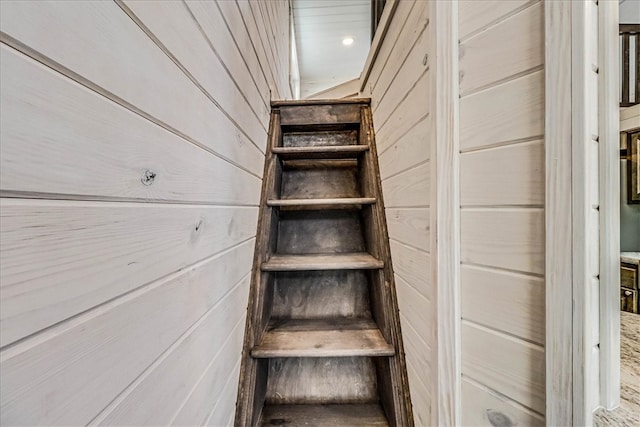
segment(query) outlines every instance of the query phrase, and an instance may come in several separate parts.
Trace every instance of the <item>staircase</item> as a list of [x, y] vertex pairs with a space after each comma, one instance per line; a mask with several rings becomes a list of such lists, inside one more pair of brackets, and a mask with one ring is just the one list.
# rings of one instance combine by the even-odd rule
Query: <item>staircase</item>
[[377, 160], [369, 99], [273, 102], [265, 167], [235, 421], [236, 426], [412, 426], [413, 422]]

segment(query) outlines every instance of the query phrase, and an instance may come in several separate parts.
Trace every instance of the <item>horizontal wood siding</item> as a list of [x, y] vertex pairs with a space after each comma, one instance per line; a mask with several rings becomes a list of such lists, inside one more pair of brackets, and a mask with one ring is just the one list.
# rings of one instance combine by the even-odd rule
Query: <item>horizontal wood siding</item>
[[431, 425], [431, 415], [433, 376], [431, 368], [435, 331], [430, 283], [430, 236], [429, 232], [430, 178], [428, 111], [427, 94], [429, 69], [427, 45], [428, 1], [400, 1], [366, 81], [364, 95], [371, 96], [380, 168], [398, 297], [414, 415], [417, 425]]
[[460, 70], [460, 156], [462, 368], [462, 423], [469, 426], [492, 425], [544, 425], [545, 397], [544, 219], [544, 4], [540, 1], [459, 1]]
[[242, 339], [256, 229], [271, 98], [289, 99], [289, 1], [281, 0], [265, 2], [227, 1], [146, 2], [118, 0], [106, 2], [2, 2], [0, 9], [1, 98], [0, 149], [0, 371], [0, 420], [3, 425], [194, 425], [199, 424], [226, 425], [233, 416]]

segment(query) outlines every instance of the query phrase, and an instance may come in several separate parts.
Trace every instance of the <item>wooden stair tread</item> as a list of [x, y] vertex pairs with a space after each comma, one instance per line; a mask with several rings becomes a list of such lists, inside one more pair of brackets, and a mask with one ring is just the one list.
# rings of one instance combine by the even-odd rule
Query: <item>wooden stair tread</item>
[[297, 405], [266, 405], [263, 410], [261, 426], [265, 427], [277, 425], [290, 427], [295, 426], [321, 427], [328, 426], [353, 427], [367, 426], [376, 427], [385, 427], [389, 425], [382, 409], [379, 404], [353, 404], [307, 405], [299, 404]]
[[354, 157], [370, 149], [365, 145], [335, 145], [333, 146], [319, 146], [297, 147], [273, 147], [273, 153], [278, 155], [284, 159], [326, 159], [347, 158]]
[[355, 98], [329, 99], [315, 99], [293, 100], [271, 100], [271, 106], [275, 107], [288, 106], [320, 105], [335, 104], [363, 104], [367, 105], [371, 103], [371, 98], [363, 97], [359, 98], [353, 97]]
[[261, 269], [264, 271], [299, 271], [322, 270], [338, 270], [379, 269], [384, 267], [384, 263], [367, 253], [341, 253], [339, 254], [322, 254], [300, 255], [274, 255], [266, 262], [262, 264]]
[[393, 356], [395, 352], [394, 347], [387, 343], [374, 321], [369, 319], [333, 318], [332, 319], [294, 320], [281, 320], [271, 323], [261, 343], [252, 349], [251, 355], [255, 358], [295, 357], [338, 357], [361, 356]]
[[374, 204], [377, 200], [374, 198], [311, 198], [307, 199], [272, 199], [267, 201], [267, 206], [287, 208], [297, 208], [334, 209], [338, 207], [350, 207]]

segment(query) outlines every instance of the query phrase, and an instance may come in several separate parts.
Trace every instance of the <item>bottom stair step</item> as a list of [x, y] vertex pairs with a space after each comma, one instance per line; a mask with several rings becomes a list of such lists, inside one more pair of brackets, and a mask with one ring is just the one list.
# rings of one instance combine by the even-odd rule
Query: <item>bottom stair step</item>
[[352, 427], [360, 426], [385, 427], [389, 425], [382, 409], [378, 404], [335, 404], [331, 405], [268, 405], [263, 408], [262, 427], [271, 426], [329, 426]]

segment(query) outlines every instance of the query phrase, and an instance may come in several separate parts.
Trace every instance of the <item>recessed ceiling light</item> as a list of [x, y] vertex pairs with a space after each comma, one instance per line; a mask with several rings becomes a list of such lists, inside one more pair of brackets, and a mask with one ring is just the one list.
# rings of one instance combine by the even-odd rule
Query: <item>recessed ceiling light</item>
[[347, 37], [343, 39], [342, 42], [343, 45], [348, 46], [352, 45], [354, 41], [354, 39], [350, 37]]

